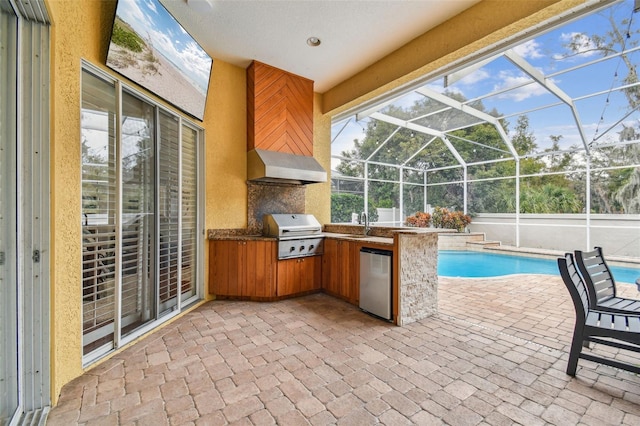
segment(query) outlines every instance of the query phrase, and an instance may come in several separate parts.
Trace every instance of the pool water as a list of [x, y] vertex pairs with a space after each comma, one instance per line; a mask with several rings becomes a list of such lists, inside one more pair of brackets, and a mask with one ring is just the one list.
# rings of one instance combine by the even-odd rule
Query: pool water
[[[438, 254], [438, 275], [450, 277], [490, 277], [517, 274], [540, 274], [559, 275], [556, 259], [546, 259], [469, 251], [456, 251], [440, 250]], [[609, 265], [616, 282], [635, 283], [636, 279], [640, 277], [640, 268], [625, 268]]]

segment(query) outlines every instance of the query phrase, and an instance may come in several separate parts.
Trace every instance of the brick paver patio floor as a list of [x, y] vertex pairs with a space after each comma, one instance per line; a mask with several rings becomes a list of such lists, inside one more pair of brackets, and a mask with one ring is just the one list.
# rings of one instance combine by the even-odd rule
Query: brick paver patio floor
[[[402, 424], [507, 425], [640, 424], [640, 378], [630, 373], [580, 360], [576, 379], [564, 374], [575, 315], [570, 298], [559, 277], [523, 275], [491, 279], [440, 278], [438, 315], [400, 328], [363, 314], [357, 308], [331, 296], [319, 294], [272, 303], [217, 301], [207, 303], [107, 360], [62, 388], [58, 405], [50, 411], [47, 425], [93, 424], [116, 425], [220, 425], [225, 424], [340, 425]], [[635, 286], [626, 285], [624, 292], [636, 297]], [[639, 359], [640, 355], [609, 354], [613, 356]]]

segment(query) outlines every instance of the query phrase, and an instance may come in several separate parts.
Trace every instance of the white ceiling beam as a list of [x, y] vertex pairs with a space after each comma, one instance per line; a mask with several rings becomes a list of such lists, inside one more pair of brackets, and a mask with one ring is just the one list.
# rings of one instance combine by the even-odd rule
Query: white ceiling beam
[[379, 112], [375, 112], [370, 115], [370, 118], [396, 125], [397, 126], [406, 128], [422, 133], [438, 137], [442, 137], [444, 134], [443, 132], [433, 129], [417, 124], [404, 120], [393, 117]]
[[365, 161], [369, 161], [387, 144], [393, 137], [402, 127], [397, 127], [377, 148], [373, 151]]
[[527, 61], [519, 55], [512, 49], [508, 49], [504, 54], [512, 63], [544, 87], [551, 93], [557, 97], [569, 107], [571, 111], [578, 129], [583, 145], [589, 155], [589, 147], [577, 109], [572, 98], [555, 84], [552, 80], [547, 78], [543, 73], [534, 67]]
[[412, 155], [403, 163], [402, 164], [403, 168], [405, 166], [418, 155], [424, 150], [434, 141], [437, 139], [435, 136], [432, 136], [427, 142]]
[[447, 136], [448, 135], [443, 135], [442, 139], [444, 143], [452, 154], [456, 158], [460, 165], [466, 167], [467, 163], [466, 162], [462, 157], [457, 150], [450, 141]]
[[420, 125], [393, 117], [377, 112], [370, 115], [371, 118], [413, 130], [422, 133], [434, 136], [442, 139], [445, 145], [460, 164], [461, 165], [467, 164], [450, 142], [444, 132], [439, 131]]
[[497, 118], [477, 109], [430, 89], [424, 87], [417, 90], [421, 94], [449, 106], [454, 109], [484, 121], [493, 125], [514, 158], [518, 158], [518, 155], [510, 141], [508, 136]]
[[499, 55], [494, 55], [473, 64], [460, 70], [452, 72], [444, 76], [444, 87], [446, 88], [469, 75], [481, 68], [485, 65], [493, 61], [501, 56], [501, 54], [497, 54]]

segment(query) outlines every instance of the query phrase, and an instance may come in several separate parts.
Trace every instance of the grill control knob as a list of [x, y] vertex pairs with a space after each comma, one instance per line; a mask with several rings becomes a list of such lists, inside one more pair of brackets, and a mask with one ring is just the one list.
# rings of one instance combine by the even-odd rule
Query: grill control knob
[[304, 251], [305, 247], [306, 246], [300, 246], [300, 249], [299, 249], [301, 252]]
[[312, 251], [315, 247], [315, 245], [310, 245], [309, 247], [309, 251]]
[[294, 252], [295, 251], [295, 247], [293, 246], [291, 246], [289, 251], [292, 252]]

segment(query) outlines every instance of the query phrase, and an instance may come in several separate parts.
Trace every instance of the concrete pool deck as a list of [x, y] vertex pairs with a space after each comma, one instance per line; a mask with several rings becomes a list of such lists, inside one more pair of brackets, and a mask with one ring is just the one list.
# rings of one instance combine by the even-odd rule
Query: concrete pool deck
[[[273, 303], [211, 301], [122, 351], [63, 387], [58, 405], [49, 413], [48, 425], [86, 424], [125, 425], [203, 424], [286, 425], [449, 424], [453, 425], [640, 424], [640, 376], [580, 360], [576, 379], [564, 374], [575, 316], [570, 296], [558, 276], [518, 275], [500, 278], [482, 279], [439, 278], [439, 314], [404, 327], [390, 325], [360, 312], [356, 307], [322, 293]], [[611, 348], [602, 348], [612, 356], [636, 360], [640, 365], [640, 356], [614, 353]], [[638, 297], [634, 286], [623, 286], [621, 292], [628, 296]]]

